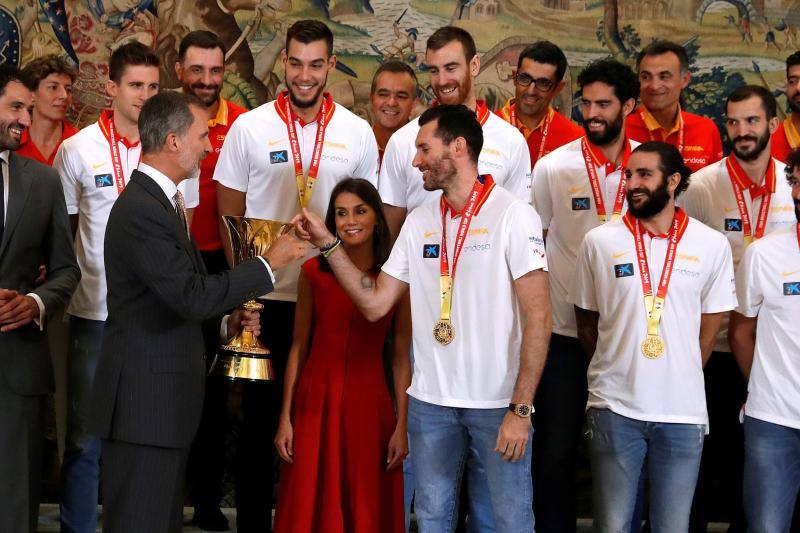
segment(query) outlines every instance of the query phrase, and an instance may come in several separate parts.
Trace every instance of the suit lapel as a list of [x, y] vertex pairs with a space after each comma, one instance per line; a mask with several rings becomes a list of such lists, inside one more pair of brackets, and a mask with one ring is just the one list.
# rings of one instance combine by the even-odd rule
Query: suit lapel
[[7, 207], [5, 224], [2, 243], [0, 243], [0, 258], [8, 246], [12, 235], [16, 226], [20, 219], [31, 188], [32, 178], [24, 174], [23, 170], [27, 165], [27, 160], [12, 153], [9, 158], [9, 195]]
[[175, 208], [159, 185], [151, 178], [137, 169], [131, 174], [131, 180], [138, 183], [150, 194], [161, 203], [172, 216], [174, 223], [174, 229], [191, 259], [196, 270], [200, 271], [200, 266], [194, 244], [191, 241]]

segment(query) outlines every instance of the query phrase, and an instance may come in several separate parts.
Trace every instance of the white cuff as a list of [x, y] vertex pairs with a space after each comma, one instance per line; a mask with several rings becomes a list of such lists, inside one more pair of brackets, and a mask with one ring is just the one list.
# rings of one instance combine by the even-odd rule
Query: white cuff
[[38, 319], [34, 318], [35, 324], [39, 327], [40, 331], [43, 331], [44, 327], [45, 307], [43, 302], [37, 294], [33, 293], [29, 293], [25, 295], [32, 297], [36, 302], [39, 309], [39, 315]]
[[275, 277], [273, 272], [267, 260], [260, 256], [257, 256], [262, 262], [267, 269], [268, 272], [270, 277], [271, 282], [274, 287], [275, 281]]

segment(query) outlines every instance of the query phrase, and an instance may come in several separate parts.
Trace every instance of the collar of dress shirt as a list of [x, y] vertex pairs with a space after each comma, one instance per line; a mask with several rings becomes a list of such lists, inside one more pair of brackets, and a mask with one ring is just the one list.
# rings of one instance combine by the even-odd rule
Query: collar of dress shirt
[[144, 163], [140, 162], [138, 168], [139, 171], [147, 175], [155, 181], [163, 191], [174, 207], [175, 205], [175, 201], [174, 197], [178, 189], [174, 182], [164, 174], [158, 170]]

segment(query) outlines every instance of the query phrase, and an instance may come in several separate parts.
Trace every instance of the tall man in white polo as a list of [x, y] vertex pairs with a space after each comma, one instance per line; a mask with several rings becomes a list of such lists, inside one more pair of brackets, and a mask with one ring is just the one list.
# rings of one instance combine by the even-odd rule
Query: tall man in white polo
[[[682, 204], [688, 214], [726, 236], [731, 246], [735, 269], [749, 244], [776, 230], [793, 224], [795, 220], [790, 188], [784, 179], [784, 164], [771, 156], [771, 136], [778, 126], [776, 101], [770, 91], [760, 86], [749, 85], [737, 88], [727, 97], [725, 124], [733, 149], [729, 156], [694, 173], [691, 186], [682, 199]], [[692, 517], [692, 524], [704, 529], [708, 521], [705, 511], [711, 498], [718, 499], [735, 527], [745, 528], [745, 520], [742, 505], [743, 433], [739, 418], [739, 411], [746, 398], [746, 384], [732, 355], [727, 339], [728, 318], [725, 314], [715, 347], [705, 371], [709, 416], [713, 430], [707, 439]]]
[[743, 373], [749, 380], [744, 422], [745, 460], [744, 465], [744, 506], [749, 532], [764, 533], [790, 530], [795, 503], [800, 487], [800, 386], [800, 344], [797, 333], [800, 310], [800, 151], [794, 149], [787, 157], [786, 178], [792, 189], [796, 223], [776, 231], [748, 247], [737, 272], [738, 307], [731, 315], [729, 337], [733, 353]]
[[[70, 319], [70, 343], [67, 362], [67, 384], [68, 396], [67, 431], [62, 476], [61, 522], [63, 532], [92, 532], [96, 530], [100, 440], [88, 433], [89, 404], [107, 312], [107, 290], [104, 263], [104, 235], [111, 208], [127, 184], [141, 157], [137, 120], [143, 103], [159, 91], [159, 59], [151, 49], [135, 41], [119, 47], [110, 57], [107, 90], [112, 99], [112, 108], [103, 111], [98, 121], [88, 126], [63, 142], [54, 159], [54, 166], [62, 180], [67, 208], [75, 235], [75, 251], [82, 274], [81, 281], [67, 308]], [[195, 179], [190, 193], [184, 184], [187, 207], [197, 207], [198, 196]]]
[[616, 61], [606, 60], [587, 66], [578, 77], [585, 136], [554, 150], [540, 159], [533, 171], [533, 204], [541, 217], [547, 243], [553, 316], [553, 326], [548, 359], [535, 400], [537, 414], [535, 418], [537, 439], [534, 451], [534, 476], [536, 485], [548, 487], [548, 506], [542, 531], [574, 531], [576, 526], [575, 493], [575, 468], [586, 400], [586, 378], [587, 358], [578, 341], [573, 308], [567, 300], [572, 281], [578, 249], [586, 232], [610, 220], [619, 219], [625, 210], [624, 175], [631, 149], [639, 144], [627, 139], [624, 127], [625, 119], [634, 109], [639, 90], [639, 81], [631, 68]]
[[[479, 158], [478, 166], [481, 173], [492, 174], [496, 183], [521, 198], [529, 198], [530, 176], [530, 157], [526, 141], [520, 132], [488, 109], [485, 102], [476, 98], [475, 79], [480, 69], [480, 61], [473, 38], [466, 30], [452, 26], [445, 26], [435, 31], [427, 40], [425, 61], [429, 69], [431, 85], [438, 104], [463, 105], [475, 111], [484, 133], [484, 146]], [[407, 214], [420, 205], [437, 201], [438, 195], [424, 190], [420, 171], [413, 166], [416, 138], [420, 128], [416, 118], [394, 133], [386, 146], [380, 174], [379, 190], [392, 237], [396, 238]]]
[[[409, 430], [416, 483], [415, 509], [420, 530], [427, 533], [450, 532], [456, 519], [460, 481], [465, 463], [472, 461], [484, 471], [489, 490], [471, 494], [471, 503], [491, 510], [494, 531], [529, 533], [534, 529], [530, 472], [531, 404], [546, 356], [550, 317], [545, 256], [538, 215], [527, 203], [494, 183], [491, 175], [478, 175], [478, 157], [484, 140], [481, 127], [473, 112], [464, 106], [440, 105], [421, 114], [413, 164], [422, 172], [423, 185], [427, 191], [442, 191], [437, 202], [426, 204], [410, 214], [377, 281], [357, 269], [318, 216], [306, 210], [297, 220], [306, 235], [326, 256], [343, 289], [367, 318], [374, 321], [385, 315], [410, 287], [413, 320], [414, 370], [409, 395]], [[493, 302], [492, 319], [487, 321], [486, 302]]]
[[[282, 54], [286, 89], [276, 99], [240, 116], [230, 128], [213, 176], [218, 183], [218, 209], [220, 215], [236, 215], [289, 222], [303, 207], [324, 217], [332, 190], [340, 180], [350, 177], [363, 178], [375, 184], [377, 179], [378, 155], [376, 140], [368, 123], [333, 101], [330, 94], [324, 91], [328, 74], [335, 66], [336, 58], [333, 54], [333, 34], [322, 22], [301, 19], [287, 31], [286, 48]], [[244, 418], [236, 468], [237, 526], [241, 533], [270, 531], [272, 490], [273, 466], [273, 441], [280, 411], [281, 392], [279, 387], [254, 383], [244, 383], [242, 409]], [[268, 295], [262, 314], [262, 339], [271, 350], [276, 364], [276, 375], [282, 379], [285, 359], [291, 346], [299, 264], [282, 270], [276, 277], [275, 291]]]
[[595, 530], [602, 532], [629, 531], [644, 463], [650, 483], [650, 519], [653, 532], [686, 532], [708, 422], [702, 367], [711, 352], [722, 314], [736, 306], [730, 246], [722, 235], [675, 208], [674, 198], [688, 187], [690, 171], [676, 147], [662, 142], [648, 142], [636, 148], [631, 155], [626, 183], [628, 211], [624, 217], [589, 231], [579, 251], [575, 281], [569, 296], [575, 307], [579, 337], [587, 354], [592, 354], [588, 374], [589, 396], [587, 406], [590, 456], [592, 465]]

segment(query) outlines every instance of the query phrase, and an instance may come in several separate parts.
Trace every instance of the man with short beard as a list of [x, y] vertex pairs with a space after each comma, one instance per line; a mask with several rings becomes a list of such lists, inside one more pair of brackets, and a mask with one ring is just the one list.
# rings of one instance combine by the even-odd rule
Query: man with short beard
[[702, 367], [711, 352], [722, 315], [736, 306], [731, 250], [724, 237], [675, 207], [675, 198], [689, 186], [690, 171], [676, 147], [662, 142], [648, 142], [634, 149], [629, 161], [625, 192], [629, 210], [623, 217], [588, 232], [578, 254], [576, 274], [568, 299], [574, 304], [579, 339], [591, 359], [588, 370], [588, 434], [593, 483], [594, 529], [600, 532], [630, 531], [640, 478], [645, 464], [650, 484], [650, 519], [653, 531], [687, 531], [692, 500], [708, 421]]
[[[247, 110], [220, 96], [223, 85], [225, 46], [220, 38], [208, 31], [198, 30], [186, 35], [180, 42], [175, 70], [183, 93], [195, 95], [204, 106], [208, 116], [209, 140], [213, 148], [201, 162], [199, 180], [199, 202], [191, 222], [191, 231], [208, 272], [214, 274], [227, 270], [228, 266], [222, 247], [216, 193], [217, 186], [212, 178], [223, 142], [233, 122]], [[220, 378], [212, 377], [207, 380], [202, 421], [192, 448], [187, 469], [187, 477], [191, 486], [191, 499], [195, 510], [193, 523], [202, 529], [213, 531], [225, 531], [229, 529], [228, 521], [219, 508], [222, 495], [222, 480], [224, 473], [225, 454], [224, 445], [227, 423], [226, 402], [228, 383]], [[208, 346], [207, 363], [211, 363], [218, 344]]]
[[[151, 49], [135, 41], [116, 49], [109, 60], [109, 79], [105, 88], [112, 100], [111, 109], [104, 110], [97, 121], [63, 142], [54, 159], [54, 167], [60, 176], [75, 238], [75, 250], [82, 273], [81, 281], [68, 306], [70, 339], [67, 361], [67, 432], [62, 470], [61, 527], [64, 532], [92, 532], [96, 530], [97, 517], [100, 441], [88, 432], [88, 415], [95, 370], [99, 361], [102, 337], [107, 315], [107, 290], [104, 260], [104, 237], [109, 214], [113, 205], [126, 186], [141, 157], [141, 148], [137, 121], [143, 104], [159, 91], [159, 59]], [[196, 179], [190, 188], [187, 180], [181, 184], [188, 209], [197, 206]]]
[[[335, 67], [336, 58], [333, 54], [333, 34], [323, 22], [302, 19], [289, 28], [282, 57], [286, 88], [276, 99], [240, 116], [229, 130], [214, 172], [214, 179], [218, 184], [217, 197], [219, 214], [289, 222], [304, 207], [324, 217], [333, 188], [343, 179], [353, 177], [377, 183], [378, 159], [376, 140], [368, 123], [333, 101], [325, 86], [329, 72]], [[292, 342], [299, 264], [285, 269], [277, 276], [275, 291], [264, 300], [262, 339], [272, 352], [277, 384], [242, 382], [242, 427], [235, 468], [237, 499], [237, 528], [241, 533], [270, 532], [274, 449], [272, 445], [281, 409], [281, 386], [286, 358]], [[223, 244], [228, 237], [223, 230]]]
[[771, 145], [772, 156], [780, 161], [785, 162], [790, 152], [800, 147], [800, 52], [795, 52], [786, 58], [786, 98], [788, 106], [791, 111], [790, 115], [780, 123], [776, 131], [772, 134]]
[[[475, 111], [484, 132], [485, 144], [478, 161], [480, 173], [491, 174], [496, 184], [508, 190], [518, 197], [529, 201], [530, 193], [530, 160], [526, 141], [515, 128], [488, 110], [485, 101], [476, 99], [475, 79], [480, 69], [480, 62], [473, 37], [465, 30], [451, 25], [437, 29], [429, 38], [426, 45], [426, 61], [430, 74], [431, 86], [438, 103], [454, 105], [462, 104]], [[431, 194], [423, 189], [423, 180], [420, 172], [412, 163], [416, 149], [414, 143], [420, 128], [417, 120], [413, 120], [393, 134], [387, 145], [380, 173], [379, 188], [392, 238], [396, 238], [408, 212], [425, 203], [438, 201], [438, 193]]]
[[[731, 246], [734, 264], [737, 268], [747, 246], [765, 235], [794, 223], [793, 206], [790, 187], [780, 176], [784, 175], [784, 164], [770, 156], [770, 138], [778, 126], [775, 99], [769, 90], [759, 86], [748, 85], [737, 88], [727, 97], [725, 123], [733, 151], [728, 157], [693, 174], [692, 183], [681, 202], [688, 214], [726, 236]], [[729, 317], [725, 314], [713, 353], [705, 369], [709, 418], [713, 429], [706, 443], [692, 516], [693, 529], [704, 530], [708, 520], [706, 509], [712, 499], [720, 501], [722, 510], [736, 527], [744, 528], [742, 505], [743, 435], [738, 413], [746, 398], [746, 384], [733, 357], [727, 339]]]
[[800, 342], [796, 333], [800, 308], [800, 178], [800, 150], [793, 150], [787, 159], [786, 179], [792, 190], [796, 223], [775, 232], [748, 247], [737, 273], [737, 290], [740, 304], [731, 315], [729, 335], [732, 350], [748, 383], [747, 409], [743, 421], [745, 438], [744, 505], [749, 531], [756, 533], [767, 533], [790, 530], [795, 503], [800, 487], [800, 471], [797, 467], [800, 456], [800, 375]]
[[634, 108], [639, 91], [639, 83], [631, 68], [616, 61], [605, 60], [587, 66], [578, 77], [585, 136], [559, 148], [539, 160], [533, 172], [533, 204], [542, 219], [551, 268], [550, 291], [553, 310], [553, 329], [547, 362], [534, 404], [537, 412], [535, 419], [537, 440], [533, 458], [535, 486], [547, 487], [548, 496], [537, 496], [537, 510], [543, 506], [543, 531], [576, 531], [575, 494], [575, 466], [586, 401], [586, 357], [578, 340], [573, 309], [567, 300], [580, 244], [588, 231], [610, 220], [619, 219], [625, 210], [625, 173], [631, 149], [639, 144], [627, 139], [624, 129], [624, 119]]

